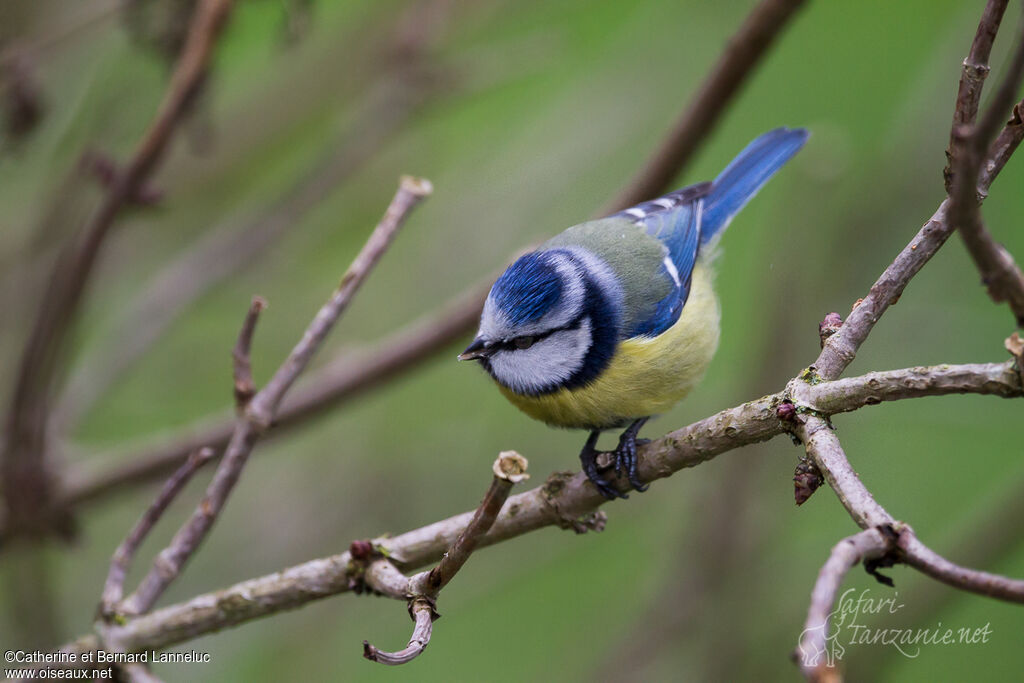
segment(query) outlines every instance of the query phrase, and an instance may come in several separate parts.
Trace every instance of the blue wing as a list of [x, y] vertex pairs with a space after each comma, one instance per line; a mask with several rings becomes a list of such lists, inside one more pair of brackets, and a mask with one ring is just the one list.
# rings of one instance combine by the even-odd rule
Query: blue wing
[[721, 172], [714, 182], [690, 186], [615, 214], [644, 227], [648, 234], [660, 240], [666, 246], [667, 256], [659, 274], [672, 282], [674, 286], [671, 292], [655, 306], [654, 312], [636, 325], [630, 336], [656, 336], [670, 327], [677, 321], [689, 294], [693, 269], [702, 247], [723, 230], [731, 220], [779, 168], [783, 165], [802, 147], [808, 136], [807, 130], [778, 128], [755, 139]]
[[655, 200], [640, 204], [615, 215], [632, 221], [645, 228], [646, 233], [662, 242], [666, 248], [666, 256], [658, 275], [670, 281], [673, 285], [669, 294], [656, 305], [652, 313], [636, 324], [629, 336], [655, 336], [672, 326], [678, 318], [689, 295], [692, 272], [700, 248], [701, 218], [704, 196], [711, 190], [711, 183], [703, 183], [678, 190]]

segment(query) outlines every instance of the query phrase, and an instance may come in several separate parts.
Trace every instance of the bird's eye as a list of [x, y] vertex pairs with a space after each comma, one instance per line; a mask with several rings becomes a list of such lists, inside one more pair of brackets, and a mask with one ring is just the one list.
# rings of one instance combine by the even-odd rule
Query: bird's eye
[[524, 350], [530, 348], [535, 342], [535, 338], [531, 336], [527, 336], [514, 339], [514, 344], [517, 349]]

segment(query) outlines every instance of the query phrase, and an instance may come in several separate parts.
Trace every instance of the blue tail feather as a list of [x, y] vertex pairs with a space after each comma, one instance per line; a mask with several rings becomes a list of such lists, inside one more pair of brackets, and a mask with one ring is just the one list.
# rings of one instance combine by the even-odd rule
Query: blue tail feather
[[706, 244], [726, 227], [732, 219], [760, 189], [774, 173], [793, 157], [806, 141], [809, 135], [808, 130], [779, 128], [761, 135], [753, 141], [718, 175], [705, 199], [701, 232], [701, 243]]
[[719, 175], [712, 183], [702, 183], [687, 187], [616, 213], [611, 218], [626, 219], [644, 227], [647, 234], [660, 240], [667, 249], [667, 258], [660, 274], [676, 285], [645, 319], [639, 321], [631, 332], [632, 336], [655, 336], [674, 324], [688, 298], [692, 272], [702, 248], [726, 227], [731, 220], [759, 190], [806, 142], [809, 134], [805, 129], [778, 128], [762, 135], [750, 143]]

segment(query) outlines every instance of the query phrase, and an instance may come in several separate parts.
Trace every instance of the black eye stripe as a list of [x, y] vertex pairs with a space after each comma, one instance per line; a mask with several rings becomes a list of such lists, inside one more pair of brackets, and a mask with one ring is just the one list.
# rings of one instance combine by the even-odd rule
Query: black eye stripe
[[538, 333], [515, 338], [494, 343], [492, 348], [496, 348], [500, 350], [508, 350], [512, 351], [525, 349], [517, 346], [516, 341], [530, 338], [533, 340], [526, 348], [535, 344], [545, 339], [558, 332], [575, 330], [579, 329], [585, 314], [581, 314], [565, 325]]

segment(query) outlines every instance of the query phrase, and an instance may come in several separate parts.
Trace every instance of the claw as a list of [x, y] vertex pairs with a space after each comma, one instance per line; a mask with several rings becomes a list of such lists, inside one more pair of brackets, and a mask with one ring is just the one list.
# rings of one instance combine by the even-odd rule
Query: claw
[[[590, 435], [580, 454], [580, 459], [583, 471], [605, 499], [612, 500], [619, 498], [627, 499], [628, 495], [619, 491], [599, 474], [597, 464], [597, 457], [601, 452], [594, 449], [599, 435], [599, 431], [593, 431]], [[619, 468], [617, 459], [614, 467]]]
[[619, 444], [615, 452], [616, 462], [616, 470], [627, 475], [631, 485], [637, 492], [645, 492], [650, 486], [641, 483], [638, 478], [637, 465], [637, 448], [638, 442], [648, 442], [648, 440], [638, 440], [636, 435], [649, 418], [641, 418], [632, 423], [623, 433], [620, 438]]

